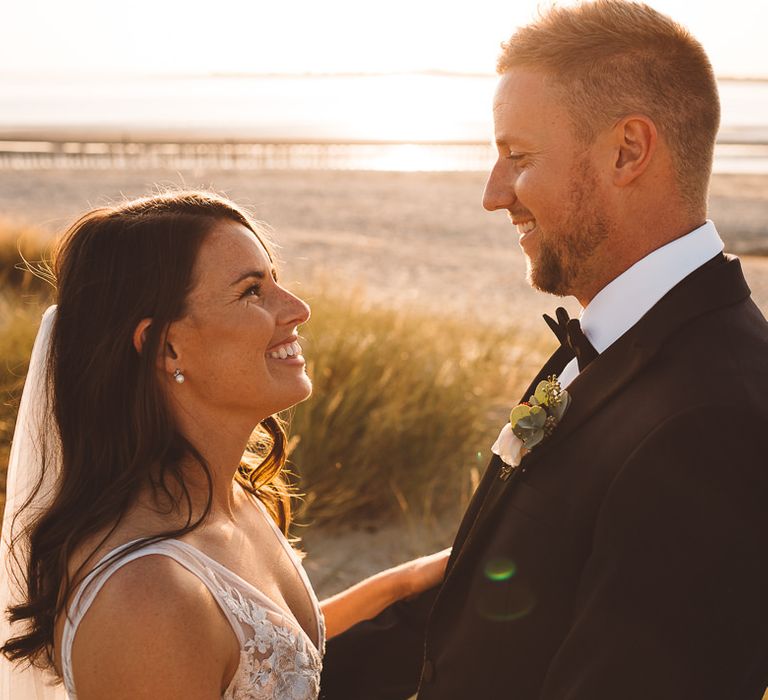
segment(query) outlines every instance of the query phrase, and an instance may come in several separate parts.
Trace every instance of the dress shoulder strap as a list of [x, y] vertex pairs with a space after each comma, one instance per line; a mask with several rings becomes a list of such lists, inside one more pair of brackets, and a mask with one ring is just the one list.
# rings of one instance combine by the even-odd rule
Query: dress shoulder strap
[[62, 633], [61, 648], [62, 678], [70, 700], [76, 700], [72, 669], [72, 651], [75, 635], [82, 620], [103, 586], [114, 573], [127, 564], [141, 557], [158, 554], [172, 558], [200, 579], [209, 590], [229, 621], [242, 647], [245, 640], [241, 627], [229, 607], [220, 600], [219, 591], [211, 575], [210, 569], [201, 552], [177, 540], [170, 539], [156, 542], [142, 547], [104, 565], [106, 561], [133, 545], [136, 540], [120, 545], [107, 553], [81, 582], [69, 607]]

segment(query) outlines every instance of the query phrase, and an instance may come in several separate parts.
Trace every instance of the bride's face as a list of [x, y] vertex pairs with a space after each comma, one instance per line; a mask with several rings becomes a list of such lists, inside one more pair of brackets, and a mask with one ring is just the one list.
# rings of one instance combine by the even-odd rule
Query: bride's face
[[244, 226], [236, 222], [224, 221], [215, 225], [201, 246], [193, 273], [193, 287], [187, 301], [187, 316], [169, 327], [168, 341], [177, 358], [168, 360], [182, 370], [186, 382], [174, 389], [187, 394], [198, 405], [234, 419], [245, 416], [255, 422], [307, 398], [311, 392], [311, 383], [305, 371], [305, 362], [298, 344], [298, 326], [308, 320], [310, 313], [308, 305], [278, 284], [273, 265], [260, 241]]

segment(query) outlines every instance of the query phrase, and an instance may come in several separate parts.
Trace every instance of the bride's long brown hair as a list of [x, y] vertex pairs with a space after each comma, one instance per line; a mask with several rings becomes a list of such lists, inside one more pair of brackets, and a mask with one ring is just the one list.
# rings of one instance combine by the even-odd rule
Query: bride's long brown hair
[[[28, 547], [29, 557], [24, 586], [26, 600], [8, 610], [12, 622], [26, 621], [25, 632], [7, 640], [0, 651], [9, 659], [53, 668], [54, 626], [91, 557], [114, 532], [147, 483], [171, 500], [186, 518], [184, 526], [145, 537], [109, 560], [117, 559], [150, 542], [184, 535], [198, 527], [211, 512], [212, 476], [204, 457], [177, 429], [158, 382], [155, 359], [165, 342], [165, 328], [185, 315], [185, 303], [193, 282], [193, 268], [203, 240], [217, 222], [230, 219], [249, 228], [269, 252], [262, 229], [234, 203], [211, 193], [192, 191], [161, 194], [89, 212], [67, 230], [53, 257], [58, 309], [52, 334], [48, 373], [51, 407], [61, 438], [61, 468], [50, 506], [13, 537], [12, 552]], [[285, 461], [285, 434], [277, 417], [270, 416], [261, 423], [235, 477], [240, 484], [261, 499], [286, 534], [290, 521], [290, 495], [281, 471]], [[191, 497], [182, 474], [182, 460], [191, 456], [208, 482], [208, 500], [203, 514], [193, 519]], [[106, 531], [78, 571], [69, 576], [68, 565], [73, 553], [90, 538]], [[136, 326], [144, 318], [152, 318], [141, 354], [137, 353], [131, 340]]]

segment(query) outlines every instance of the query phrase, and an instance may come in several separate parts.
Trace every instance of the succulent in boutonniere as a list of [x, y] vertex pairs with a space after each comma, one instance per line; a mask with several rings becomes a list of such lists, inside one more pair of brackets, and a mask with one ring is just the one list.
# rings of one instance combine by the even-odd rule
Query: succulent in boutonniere
[[503, 428], [497, 440], [492, 447], [492, 452], [500, 456], [505, 465], [501, 470], [500, 477], [505, 480], [521, 462], [523, 457], [551, 434], [562, 418], [570, 402], [570, 395], [562, 389], [556, 376], [552, 375], [538, 384], [533, 395], [529, 399], [513, 408], [510, 414], [510, 421]]

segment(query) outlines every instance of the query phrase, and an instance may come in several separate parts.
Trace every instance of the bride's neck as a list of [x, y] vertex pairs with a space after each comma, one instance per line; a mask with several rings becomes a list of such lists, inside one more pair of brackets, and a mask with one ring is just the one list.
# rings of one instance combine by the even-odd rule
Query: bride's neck
[[[207, 416], [201, 413], [183, 415], [179, 421], [179, 430], [196, 449], [205, 462], [205, 467], [192, 455], [187, 455], [179, 466], [183, 486], [174, 479], [166, 480], [174, 483], [169, 495], [158, 481], [159, 470], [155, 470], [153, 497], [159, 508], [168, 508], [179, 503], [186, 517], [188, 509], [187, 497], [191, 502], [196, 517], [204, 511], [210, 496], [212, 515], [234, 519], [237, 504], [236, 497], [240, 490], [234, 479], [242, 457], [254, 428], [253, 419], [238, 421], [235, 417]], [[206, 474], [206, 468], [210, 478]]]
[[149, 482], [140, 494], [137, 506], [148, 515], [153, 514], [166, 521], [178, 522], [180, 527], [188, 520], [193, 523], [203, 516], [210, 501], [209, 518], [235, 520], [238, 501], [241, 489], [234, 479], [245, 445], [229, 463], [216, 460], [209, 451], [201, 452], [205, 465], [190, 454], [172, 468], [162, 469], [158, 466], [152, 469]]

